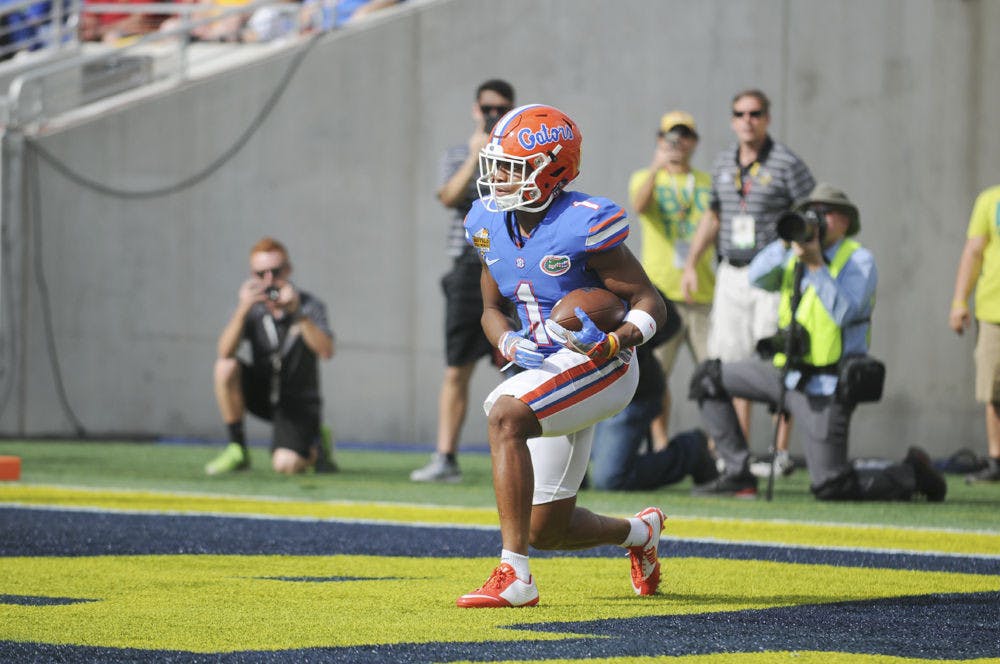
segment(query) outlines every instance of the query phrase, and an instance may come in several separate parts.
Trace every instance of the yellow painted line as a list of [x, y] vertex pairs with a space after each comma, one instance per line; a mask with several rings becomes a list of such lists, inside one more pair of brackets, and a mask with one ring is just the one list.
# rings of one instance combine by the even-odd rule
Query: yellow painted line
[[495, 509], [428, 506], [384, 503], [341, 501], [306, 502], [286, 499], [145, 491], [94, 489], [28, 485], [0, 485], [0, 502], [67, 507], [86, 507], [132, 511], [211, 513], [329, 519], [350, 519], [446, 524], [498, 526], [498, 521]]
[[665, 532], [684, 538], [733, 542], [753, 542], [822, 547], [956, 554], [1000, 555], [1000, 533], [894, 527], [890, 526], [834, 524], [784, 520], [771, 521], [760, 520], [686, 518], [668, 518]]
[[[125, 511], [246, 515], [303, 518], [368, 520], [405, 523], [496, 527], [498, 523], [495, 509], [348, 501], [296, 501], [279, 498], [211, 495], [147, 491], [111, 490], [16, 484], [0, 485], [0, 503], [22, 505], [104, 509]], [[1000, 532], [824, 523], [784, 520], [757, 520], [691, 517], [668, 517], [665, 532], [666, 538], [709, 540], [730, 543], [756, 543], [972, 555], [1000, 555]]]

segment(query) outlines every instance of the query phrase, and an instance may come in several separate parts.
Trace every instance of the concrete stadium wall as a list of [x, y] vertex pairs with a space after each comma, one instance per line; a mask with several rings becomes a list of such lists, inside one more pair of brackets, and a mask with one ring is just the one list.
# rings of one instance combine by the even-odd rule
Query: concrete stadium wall
[[[862, 241], [874, 251], [881, 271], [872, 351], [889, 365], [883, 403], [860, 407], [852, 431], [855, 455], [896, 454], [915, 442], [941, 454], [965, 445], [984, 450], [981, 407], [973, 402], [972, 334], [957, 339], [946, 326], [955, 268], [974, 194], [997, 180], [1000, 145], [1000, 90], [988, 64], [1000, 61], [1000, 38], [987, 29], [1000, 23], [1000, 4], [981, 0], [620, 0], [414, 1], [360, 29], [325, 36], [310, 50], [271, 113], [233, 160], [194, 185], [171, 194], [135, 200], [106, 195], [68, 179], [45, 161], [19, 160], [17, 136], [6, 139], [4, 173], [38, 174], [37, 224], [21, 218], [10, 202], [32, 190], [5, 191], [4, 371], [0, 421], [2, 435], [72, 434], [74, 427], [63, 400], [89, 433], [222, 437], [210, 383], [216, 336], [234, 307], [250, 244], [262, 234], [274, 234], [289, 244], [298, 284], [326, 299], [337, 336], [337, 356], [323, 368], [327, 415], [342, 440], [433, 442], [443, 357], [440, 277], [445, 270], [446, 215], [434, 198], [440, 153], [469, 135], [472, 94], [479, 81], [499, 75], [515, 83], [521, 102], [546, 102], [563, 108], [578, 121], [584, 136], [584, 172], [574, 187], [625, 202], [628, 175], [648, 163], [659, 114], [678, 106], [694, 113], [702, 133], [696, 164], [704, 168], [730, 140], [729, 103], [733, 92], [753, 85], [773, 97], [772, 134], [806, 159], [818, 179], [841, 185], [862, 209]], [[178, 183], [217, 160], [242, 134], [290, 68], [291, 51], [39, 136], [39, 144], [65, 166], [105, 185], [134, 191]], [[498, 376], [484, 364], [475, 375], [464, 441], [485, 441], [485, 421], [479, 404]], [[697, 414], [685, 396], [691, 363], [685, 356], [673, 376], [673, 429], [697, 426]], [[47, 288], [64, 401], [53, 377], [44, 323], [43, 286]], [[763, 449], [770, 437], [770, 421], [760, 410], [754, 425], [755, 448]]]

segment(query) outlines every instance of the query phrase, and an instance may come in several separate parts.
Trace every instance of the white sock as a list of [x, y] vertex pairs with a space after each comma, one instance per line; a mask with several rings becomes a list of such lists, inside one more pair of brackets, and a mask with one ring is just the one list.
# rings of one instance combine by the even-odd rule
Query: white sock
[[531, 577], [529, 565], [529, 556], [519, 554], [503, 549], [501, 556], [501, 563], [507, 563], [514, 569], [516, 574], [519, 579], [525, 582], [529, 582]]
[[650, 531], [649, 524], [638, 518], [633, 517], [628, 519], [631, 527], [630, 532], [626, 539], [620, 544], [626, 548], [645, 545], [650, 539]]

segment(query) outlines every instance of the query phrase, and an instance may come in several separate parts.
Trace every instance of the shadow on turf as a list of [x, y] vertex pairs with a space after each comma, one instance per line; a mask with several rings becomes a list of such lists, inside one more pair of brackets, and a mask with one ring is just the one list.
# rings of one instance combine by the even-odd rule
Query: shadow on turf
[[[746, 594], [734, 595], [691, 594], [687, 595], [670, 593], [661, 591], [652, 601], [662, 600], [670, 602], [672, 606], [695, 606], [702, 607], [706, 605], [742, 607], [746, 605], [747, 599]], [[828, 596], [821, 594], [800, 595], [786, 594], [773, 594], [759, 593], [754, 596], [762, 603], [786, 605], [801, 605], [824, 602]], [[604, 602], [611, 603], [623, 601], [620, 596], [609, 597], [599, 598]]]

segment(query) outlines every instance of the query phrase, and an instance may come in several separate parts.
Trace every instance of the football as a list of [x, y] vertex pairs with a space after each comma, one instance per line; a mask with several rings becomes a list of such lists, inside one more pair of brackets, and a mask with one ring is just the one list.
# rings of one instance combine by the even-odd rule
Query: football
[[549, 318], [570, 331], [579, 331], [583, 325], [574, 313], [575, 308], [580, 307], [600, 330], [607, 333], [614, 331], [619, 327], [626, 314], [626, 308], [624, 303], [617, 295], [603, 288], [587, 287], [574, 290], [568, 293], [555, 304], [550, 313]]

